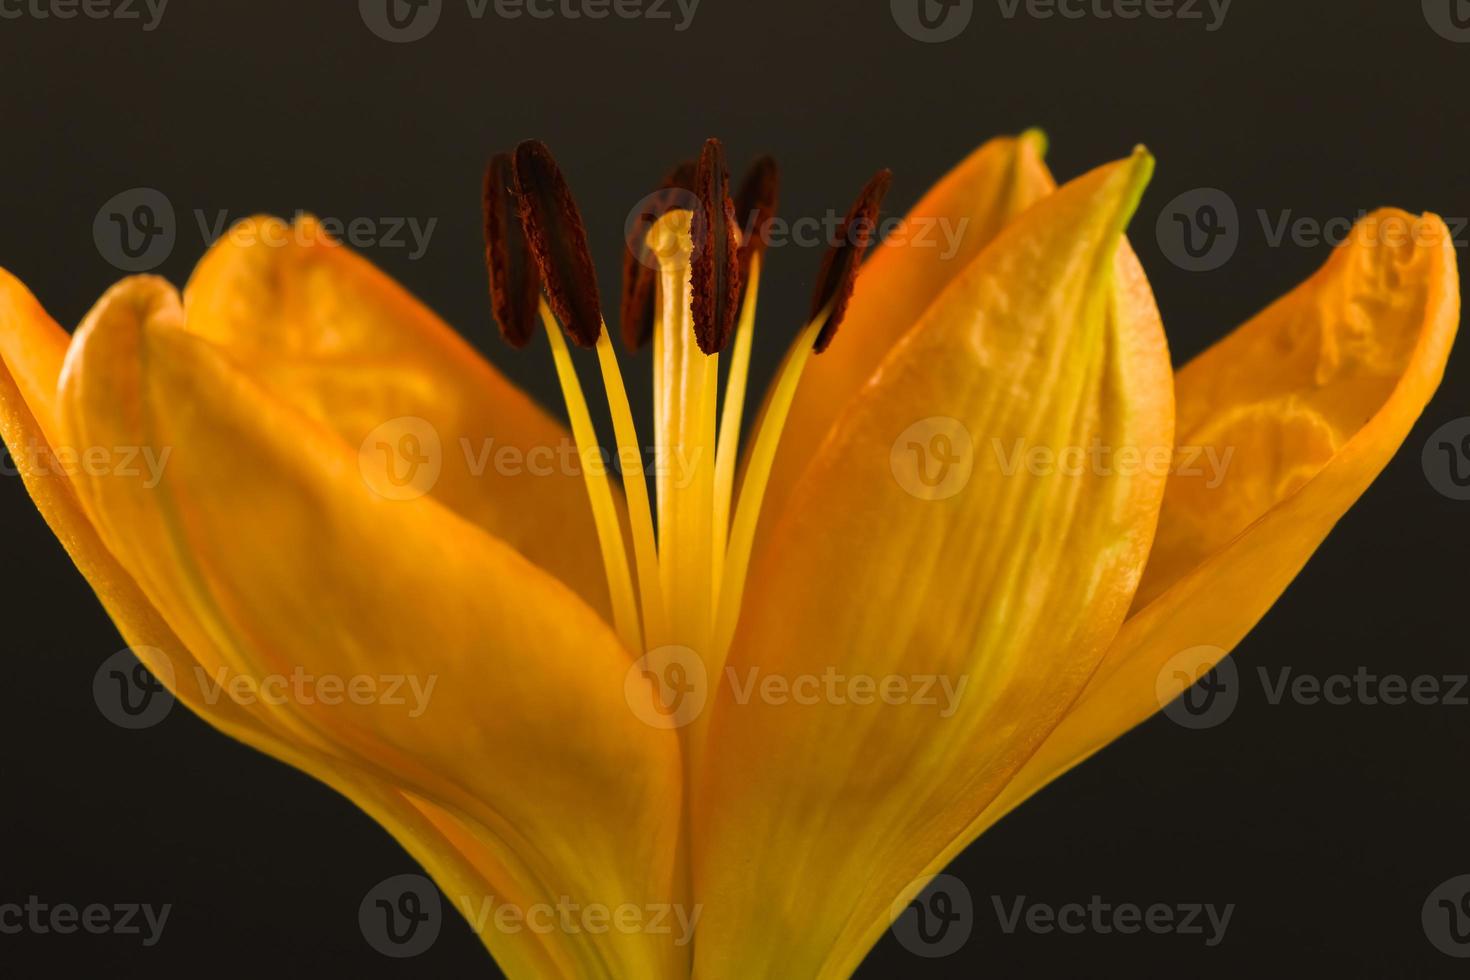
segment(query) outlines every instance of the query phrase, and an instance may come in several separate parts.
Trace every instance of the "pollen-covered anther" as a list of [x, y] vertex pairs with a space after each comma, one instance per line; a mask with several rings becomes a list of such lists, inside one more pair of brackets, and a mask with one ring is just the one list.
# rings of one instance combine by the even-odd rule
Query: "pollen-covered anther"
[[620, 331], [626, 347], [632, 351], [637, 351], [647, 344], [652, 337], [654, 326], [659, 257], [648, 243], [648, 233], [661, 217], [675, 209], [692, 209], [697, 205], [693, 193], [696, 165], [693, 160], [681, 162], [665, 177], [659, 189], [641, 202], [641, 207], [630, 219], [627, 229], [627, 248], [624, 255], [620, 317]]
[[819, 354], [828, 347], [847, 309], [862, 260], [876, 233], [878, 216], [882, 200], [891, 184], [892, 172], [886, 169], [875, 174], [865, 186], [837, 229], [832, 246], [824, 257], [813, 298], [810, 316], [813, 320], [825, 309], [831, 309], [812, 346]]
[[514, 175], [521, 222], [552, 309], [572, 339], [583, 348], [595, 348], [602, 329], [600, 298], [583, 219], [568, 186], [548, 147], [539, 140], [526, 140], [517, 146], [514, 157]]
[[739, 261], [740, 242], [733, 203], [729, 196], [729, 181], [723, 148], [718, 140], [711, 138], [705, 143], [696, 172], [695, 191], [698, 202], [691, 231], [694, 247], [691, 282], [693, 323], [697, 345], [704, 354], [713, 354], [723, 350], [734, 330], [738, 310], [741, 271]]
[[536, 263], [530, 254], [520, 218], [518, 201], [514, 188], [514, 167], [510, 154], [501, 153], [492, 157], [485, 170], [483, 190], [483, 208], [485, 251], [492, 311], [504, 339], [512, 348], [521, 349], [529, 343], [534, 333], [541, 285]]

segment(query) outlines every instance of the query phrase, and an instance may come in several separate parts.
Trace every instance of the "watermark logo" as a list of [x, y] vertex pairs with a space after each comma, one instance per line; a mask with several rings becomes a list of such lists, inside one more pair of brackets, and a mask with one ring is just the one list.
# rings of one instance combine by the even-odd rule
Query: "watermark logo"
[[1225, 722], [1234, 711], [1239, 699], [1240, 686], [1237, 668], [1224, 649], [1210, 645], [1199, 645], [1178, 652], [1165, 663], [1156, 676], [1156, 699], [1164, 714], [1183, 727], [1196, 730], [1212, 728]]
[[891, 922], [890, 930], [901, 945], [916, 956], [933, 959], [949, 956], [964, 946], [969, 940], [975, 925], [975, 914], [972, 896], [964, 882], [953, 875], [939, 873], [908, 903], [898, 903], [890, 910]]
[[[439, 221], [437, 217], [393, 216], [309, 216], [298, 209], [292, 222], [233, 222], [229, 210], [194, 208], [190, 212], [202, 246], [208, 248], [222, 241], [237, 247], [307, 247], [321, 243], [324, 238], [363, 250], [372, 249], [405, 253], [409, 261], [417, 261], [426, 254]], [[181, 228], [172, 200], [158, 188], [137, 187], [116, 194], [100, 207], [93, 221], [94, 244], [102, 258], [120, 271], [135, 273], [151, 271], [167, 260], [178, 244]]]
[[1452, 42], [1461, 43], [1470, 42], [1470, 0], [1422, 0], [1422, 9], [1427, 24], [1440, 36]]
[[420, 955], [431, 947], [438, 937], [443, 918], [439, 892], [432, 882], [421, 874], [409, 873], [387, 878], [372, 888], [364, 897], [359, 907], [358, 918], [361, 933], [370, 946], [383, 955], [394, 958], [408, 958]]
[[401, 501], [414, 499], [430, 492], [442, 473], [443, 457], [441, 440], [435, 427], [426, 420], [415, 416], [401, 416], [382, 423], [369, 432], [360, 445], [358, 460], [361, 476], [368, 488], [385, 499]]
[[940, 43], [954, 39], [968, 27], [974, 12], [974, 0], [890, 0], [890, 10], [895, 23], [906, 35], [915, 40], [926, 43]]
[[164, 262], [172, 252], [177, 236], [175, 213], [170, 199], [157, 188], [137, 187], [117, 193], [100, 207], [94, 219], [93, 228], [94, 241], [100, 255], [118, 270], [131, 273], [150, 271]]
[[92, 686], [93, 698], [101, 714], [118, 727], [128, 730], [139, 730], [152, 727], [168, 716], [174, 704], [172, 667], [166, 655], [154, 647], [137, 647], [156, 665], [158, 676], [144, 666], [134, 648], [121, 649], [106, 659], [94, 675]]
[[973, 441], [967, 428], [960, 420], [945, 416], [934, 416], [916, 422], [905, 429], [892, 444], [890, 451], [890, 469], [896, 481], [910, 495], [925, 501], [937, 501], [951, 498], [963, 491], [972, 476], [975, 461]]
[[1421, 920], [1425, 935], [1436, 949], [1448, 956], [1456, 958], [1470, 958], [1470, 874], [1456, 876], [1444, 882], [1432, 891], [1422, 907]]
[[1210, 271], [1220, 268], [1234, 255], [1240, 240], [1239, 216], [1235, 203], [1225, 192], [1216, 188], [1197, 188], [1178, 195], [1163, 208], [1156, 222], [1156, 238], [1161, 251], [1176, 266], [1187, 271]]
[[708, 671], [702, 658], [693, 649], [678, 645], [666, 645], [650, 651], [631, 665], [625, 676], [624, 689], [625, 700], [635, 715], [650, 727], [665, 729], [681, 728], [697, 719], [705, 708], [709, 694]]
[[1372, 215], [1366, 210], [1322, 218], [1298, 213], [1293, 209], [1254, 209], [1254, 222], [1245, 220], [1231, 196], [1217, 188], [1197, 188], [1180, 194], [1160, 211], [1155, 226], [1156, 239], [1164, 256], [1179, 269], [1197, 272], [1212, 271], [1225, 265], [1235, 254], [1245, 235], [1258, 225], [1262, 243], [1270, 249], [1337, 247], [1354, 237], [1368, 245], [1400, 249], [1411, 245], [1426, 247], [1439, 245], [1447, 237], [1456, 248], [1467, 247], [1466, 229], [1470, 227], [1470, 217], [1445, 217], [1442, 224], [1400, 214]]
[[442, 14], [443, 0], [359, 0], [359, 12], [364, 23], [372, 33], [381, 39], [393, 43], [408, 43], [423, 39], [436, 27]]
[[1439, 427], [1426, 441], [1421, 454], [1421, 463], [1427, 480], [1434, 489], [1447, 498], [1460, 501], [1470, 501], [1470, 416], [1452, 420]]

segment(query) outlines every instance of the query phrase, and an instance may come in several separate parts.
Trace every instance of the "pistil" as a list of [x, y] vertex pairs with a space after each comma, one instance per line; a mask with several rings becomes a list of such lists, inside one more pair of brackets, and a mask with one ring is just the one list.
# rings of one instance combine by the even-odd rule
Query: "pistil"
[[[532, 140], [490, 162], [485, 183], [485, 224], [493, 310], [512, 346], [529, 344], [536, 313], [545, 327], [583, 469], [611, 599], [614, 627], [626, 648], [661, 676], [672, 646], [686, 648], [703, 661], [707, 679], [716, 684], [737, 626], [761, 507], [779, 441], [806, 362], [829, 343], [846, 307], [861, 260], [871, 242], [889, 173], [875, 175], [837, 230], [839, 236], [823, 260], [810, 318], [785, 356], [755, 425], [737, 498], [734, 487], [767, 225], [775, 209], [776, 172], [769, 158], [759, 160], [741, 189], [739, 207], [729, 199], [722, 147], [711, 139], [692, 175], [686, 166], [673, 172], [651, 210], [643, 240], [630, 242], [631, 264], [624, 269], [623, 334], [634, 350], [651, 335], [653, 349], [655, 501], [649, 499], [641, 444], [612, 341], [603, 322], [584, 224], [563, 178], [545, 146]], [[596, 350], [624, 478], [625, 512], [612, 485], [564, 330], [579, 346]], [[697, 766], [707, 711], [686, 731], [686, 765]], [[723, 406], [718, 405], [719, 353], [730, 345], [730, 366]], [[623, 531], [625, 519], [634, 551], [630, 567]]]

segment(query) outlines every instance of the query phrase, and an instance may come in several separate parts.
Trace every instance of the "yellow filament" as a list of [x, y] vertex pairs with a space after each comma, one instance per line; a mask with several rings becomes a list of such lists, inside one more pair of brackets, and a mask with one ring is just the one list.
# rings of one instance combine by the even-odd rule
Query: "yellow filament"
[[718, 436], [714, 481], [714, 494], [712, 564], [712, 597], [717, 611], [722, 585], [730, 521], [730, 510], [753, 337], [753, 329], [759, 286], [761, 256], [758, 252], [751, 259], [747, 286], [733, 343]]
[[803, 328], [796, 343], [785, 356], [758, 424], [737, 503], [726, 556], [714, 634], [714, 661], [706, 665], [712, 672], [721, 669], [736, 626], [762, 501], [782, 431], [805, 365], [812, 352], [812, 346], [831, 312], [828, 306]]
[[641, 450], [629, 401], [614, 349], [605, 325], [596, 346], [622, 467], [643, 617], [643, 632], [649, 648], [666, 643], [667, 625], [651, 511]]
[[625, 647], [636, 654], [642, 650], [637, 608], [618, 512], [587, 404], [560, 326], [543, 299], [540, 308], [541, 318], [550, 341], [556, 368], [573, 433], [582, 463], [584, 479], [592, 509], [610, 592], [616, 630]]

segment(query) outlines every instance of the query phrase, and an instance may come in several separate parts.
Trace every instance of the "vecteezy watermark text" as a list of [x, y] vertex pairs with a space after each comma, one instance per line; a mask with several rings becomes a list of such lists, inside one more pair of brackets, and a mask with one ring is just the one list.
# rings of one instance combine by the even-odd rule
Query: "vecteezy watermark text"
[[582, 903], [562, 895], [555, 903], [544, 902], [521, 905], [498, 900], [495, 896], [476, 896], [460, 895], [458, 901], [462, 912], [478, 934], [484, 934], [489, 926], [507, 935], [525, 932], [540, 935], [556, 933], [574, 935], [582, 933], [600, 935], [608, 933], [670, 935], [675, 946], [686, 946], [693, 940], [697, 923], [704, 909], [699, 903], [689, 908], [679, 903], [621, 904], [614, 906], [596, 902]]
[[[314, 217], [305, 222], [306, 212], [297, 210], [291, 223], [234, 222], [228, 210], [195, 208], [191, 211], [202, 248], [223, 240], [238, 246], [288, 247], [320, 244], [322, 231], [330, 238], [356, 248], [406, 252], [408, 260], [418, 260], [426, 254], [439, 219], [435, 217], [393, 216]], [[180, 235], [180, 222], [171, 199], [158, 188], [134, 187], [114, 195], [102, 204], [93, 219], [93, 241], [101, 257], [119, 270], [136, 273], [154, 270], [171, 256]]]
[[[1217, 947], [1224, 939], [1236, 908], [1234, 903], [1221, 905], [1199, 902], [1115, 902], [1095, 893], [1086, 900], [1056, 904], [1032, 900], [1026, 895], [1008, 896], [991, 895], [988, 902], [1000, 934], [1075, 935], [1173, 935], [1202, 938], [1205, 947]], [[941, 874], [929, 880], [912, 900], [895, 903], [890, 910], [891, 931], [900, 944], [916, 955], [927, 958], [942, 958], [960, 950], [978, 927], [979, 909], [967, 885], [955, 875]]]
[[[489, 894], [461, 894], [452, 901], [478, 934], [485, 935], [492, 931], [505, 934], [564, 935], [644, 934], [670, 936], [675, 946], [687, 946], [693, 939], [704, 906], [673, 903], [609, 903], [575, 899], [564, 894], [553, 901], [514, 903]], [[444, 913], [440, 890], [425, 876], [409, 872], [384, 879], [368, 891], [359, 905], [359, 925], [364, 939], [381, 954], [394, 958], [408, 958], [421, 954], [433, 945], [441, 930]]]
[[[780, 215], [768, 216], [762, 223], [760, 214], [752, 213], [740, 229], [742, 242], [758, 238], [766, 249], [795, 248], [826, 249], [867, 240], [880, 241], [888, 248], [908, 248], [935, 251], [940, 261], [948, 261], [958, 252], [972, 220], [967, 216], [923, 215], [885, 218], [880, 220], [858, 219], [848, 223], [846, 213], [830, 210], [823, 214], [788, 218]], [[648, 266], [657, 268], [662, 258], [654, 249], [645, 247], [649, 230], [660, 216], [672, 210], [686, 210], [698, 213], [698, 199], [692, 192], [676, 188], [659, 191], [642, 197], [626, 215], [624, 228], [626, 241], [631, 254]]]
[[1215, 490], [1224, 480], [1235, 451], [1234, 447], [1198, 446], [1110, 447], [1097, 440], [1087, 446], [1054, 447], [1030, 444], [1024, 439], [1014, 439], [1008, 448], [1001, 439], [991, 439], [992, 447], [1002, 474], [1010, 477], [1023, 469], [1033, 476], [1064, 475], [1131, 476], [1140, 474], [1204, 479], [1203, 487]]
[[16, 902], [0, 903], [0, 935], [17, 935], [25, 933], [37, 935], [70, 935], [80, 931], [95, 935], [107, 934], [141, 936], [143, 947], [153, 947], [159, 942], [172, 908], [168, 903], [156, 907], [147, 903], [90, 903], [80, 907], [68, 902], [50, 903], [30, 894], [24, 903]]
[[438, 674], [429, 674], [424, 677], [412, 674], [359, 674], [348, 676], [329, 673], [314, 674], [297, 665], [289, 674], [272, 674], [256, 676], [233, 673], [223, 666], [209, 674], [203, 667], [195, 667], [196, 681], [206, 703], [214, 705], [225, 697], [239, 705], [321, 705], [332, 707], [347, 704], [362, 706], [373, 705], [407, 708], [408, 718], [418, 718], [424, 714], [438, 680]]
[[1243, 217], [1233, 197], [1219, 188], [1201, 186], [1176, 195], [1159, 213], [1155, 226], [1156, 239], [1165, 257], [1179, 269], [1201, 273], [1222, 268], [1234, 255], [1254, 223], [1268, 248], [1299, 248], [1338, 247], [1357, 231], [1365, 244], [1393, 248], [1434, 245], [1447, 235], [1456, 248], [1470, 244], [1466, 234], [1470, 218], [1446, 216], [1443, 224], [1391, 213], [1373, 221], [1369, 211], [1361, 210], [1352, 215], [1321, 217], [1300, 214], [1294, 209], [1255, 209], [1252, 220]]
[[995, 0], [1003, 18], [1012, 20], [1022, 13], [1029, 18], [1040, 20], [1059, 18], [1070, 20], [1132, 20], [1145, 19], [1202, 22], [1206, 32], [1215, 32], [1224, 24], [1233, 0]]
[[154, 31], [160, 24], [169, 0], [0, 0], [0, 20], [70, 20], [80, 17], [91, 20], [140, 21], [144, 32]]
[[464, 475], [474, 480], [487, 477], [581, 478], [586, 474], [602, 476], [641, 470], [644, 475], [666, 478], [673, 487], [686, 487], [692, 482], [702, 457], [702, 450], [679, 445], [618, 448], [600, 446], [578, 447], [572, 439], [566, 437], [554, 444], [522, 445], [498, 442], [493, 436], [476, 439], [464, 435], [458, 438], [459, 458], [446, 448], [436, 425], [418, 416], [401, 416], [376, 425], [360, 442], [358, 458], [360, 472], [365, 484], [377, 495], [391, 500], [411, 500], [431, 492], [448, 469], [462, 464]]
[[160, 481], [173, 447], [129, 446], [92, 446], [81, 448], [66, 446], [53, 447], [43, 441], [29, 439], [15, 447], [7, 446], [0, 456], [0, 475], [13, 476], [23, 473], [37, 473], [74, 479], [81, 476], [141, 478], [144, 489], [153, 489]]
[[[465, 12], [471, 21], [480, 21], [492, 14], [498, 19], [508, 21], [529, 20], [635, 20], [672, 24], [674, 32], [684, 32], [691, 25], [701, 0], [464, 0]], [[376, 36], [391, 43], [410, 43], [427, 37], [439, 23], [446, 7], [444, 0], [359, 0], [359, 14], [365, 26]]]
[[624, 694], [629, 707], [640, 720], [653, 727], [667, 729], [683, 727], [698, 718], [710, 699], [712, 681], [724, 680], [735, 705], [744, 706], [754, 703], [775, 706], [907, 706], [934, 711], [939, 718], [948, 719], [957, 712], [969, 680], [968, 676], [938, 673], [874, 674], [841, 671], [831, 665], [820, 671], [784, 673], [766, 671], [758, 666], [741, 667], [727, 665], [713, 680], [702, 658], [689, 647], [668, 644], [648, 652], [630, 666], [625, 677]]
[[1023, 894], [1008, 901], [999, 896], [992, 896], [991, 902], [1001, 929], [1007, 935], [1022, 931], [1038, 934], [1059, 933], [1073, 935], [1092, 933], [1097, 935], [1146, 933], [1160, 935], [1202, 936], [1205, 947], [1216, 947], [1223, 939], [1235, 910], [1234, 902], [1218, 907], [1212, 903], [1152, 903], [1145, 906], [1129, 902], [1116, 903], [1105, 901], [1101, 895], [1093, 895], [1086, 904], [1076, 902], [1057, 905], [1029, 901]]
[[[1021, 17], [1042, 21], [1057, 19], [1074, 21], [1087, 19], [1100, 21], [1169, 20], [1202, 25], [1207, 33], [1213, 33], [1223, 26], [1233, 0], [994, 0], [999, 14], [1004, 21], [1013, 21]], [[938, 43], [954, 39], [964, 32], [973, 18], [977, 0], [890, 0], [891, 15], [900, 29], [912, 39], [926, 43]]]

